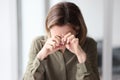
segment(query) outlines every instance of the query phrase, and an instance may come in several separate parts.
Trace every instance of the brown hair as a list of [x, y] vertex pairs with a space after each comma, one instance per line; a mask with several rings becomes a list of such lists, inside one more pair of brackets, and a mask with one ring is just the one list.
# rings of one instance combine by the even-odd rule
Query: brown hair
[[70, 27], [72, 27], [77, 33], [77, 35], [76, 35], [79, 39], [80, 46], [81, 45], [83, 45], [85, 41], [87, 32], [86, 24], [85, 23], [81, 12], [78, 7], [78, 5], [77, 7], [74, 3], [68, 2], [61, 2], [57, 4], [52, 7], [48, 13], [46, 20], [46, 30], [49, 36], [50, 34], [50, 28], [54, 26], [55, 25], [60, 25], [58, 26], [66, 25], [70, 25]]

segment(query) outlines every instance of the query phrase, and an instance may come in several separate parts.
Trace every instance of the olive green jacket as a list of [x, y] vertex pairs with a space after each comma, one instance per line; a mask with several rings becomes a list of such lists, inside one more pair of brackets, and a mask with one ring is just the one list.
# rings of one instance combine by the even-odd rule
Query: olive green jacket
[[43, 46], [45, 42], [45, 38], [43, 37], [39, 37], [34, 40], [30, 49], [29, 61], [27, 67], [26, 71], [24, 75], [23, 80], [100, 80], [99, 77], [97, 62], [97, 50], [96, 43], [93, 39], [89, 38], [86, 39], [85, 43], [82, 47], [82, 49], [86, 52], [87, 56], [87, 59], [85, 63], [79, 63], [76, 56], [68, 50], [66, 49], [63, 55], [60, 51], [57, 51], [54, 53], [48, 56], [45, 60], [41, 61], [36, 57], [37, 53], [40, 51]]

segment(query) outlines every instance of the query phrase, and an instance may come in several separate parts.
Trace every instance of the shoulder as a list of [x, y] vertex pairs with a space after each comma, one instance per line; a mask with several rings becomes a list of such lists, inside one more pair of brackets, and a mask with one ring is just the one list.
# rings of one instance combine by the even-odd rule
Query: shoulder
[[92, 48], [97, 46], [97, 42], [92, 38], [91, 37], [87, 37], [83, 46], [83, 48]]
[[46, 37], [44, 36], [39, 36], [35, 37], [32, 41], [32, 46], [37, 47], [42, 47], [44, 44], [46, 40]]
[[34, 42], [43, 42], [47, 39], [46, 38], [45, 36], [38, 36], [34, 38], [33, 41]]
[[96, 44], [97, 43], [93, 38], [89, 37], [87, 37], [85, 42], [90, 44], [93, 43], [91, 44]]

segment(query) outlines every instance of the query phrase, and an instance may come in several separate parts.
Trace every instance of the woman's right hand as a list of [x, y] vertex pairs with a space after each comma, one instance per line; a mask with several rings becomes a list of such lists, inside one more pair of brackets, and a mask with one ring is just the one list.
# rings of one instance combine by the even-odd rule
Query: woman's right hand
[[61, 42], [61, 37], [59, 36], [53, 36], [55, 37], [48, 38], [46, 42], [40, 52], [38, 53], [37, 58], [40, 58], [38, 59], [42, 60], [48, 56], [50, 54], [51, 54], [56, 51], [60, 49], [61, 45], [60, 46]]

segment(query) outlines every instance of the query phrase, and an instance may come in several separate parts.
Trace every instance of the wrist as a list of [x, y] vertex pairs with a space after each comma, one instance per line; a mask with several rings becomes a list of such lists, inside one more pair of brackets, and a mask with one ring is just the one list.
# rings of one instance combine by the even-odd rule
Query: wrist
[[84, 63], [86, 60], [86, 56], [85, 56], [79, 55], [81, 56], [77, 56], [78, 62], [80, 63]]
[[86, 53], [82, 51], [78, 51], [76, 54], [77, 58], [79, 62], [80, 63], [84, 63], [86, 60]]
[[48, 55], [48, 54], [41, 50], [37, 55], [37, 58], [41, 60], [44, 60]]

